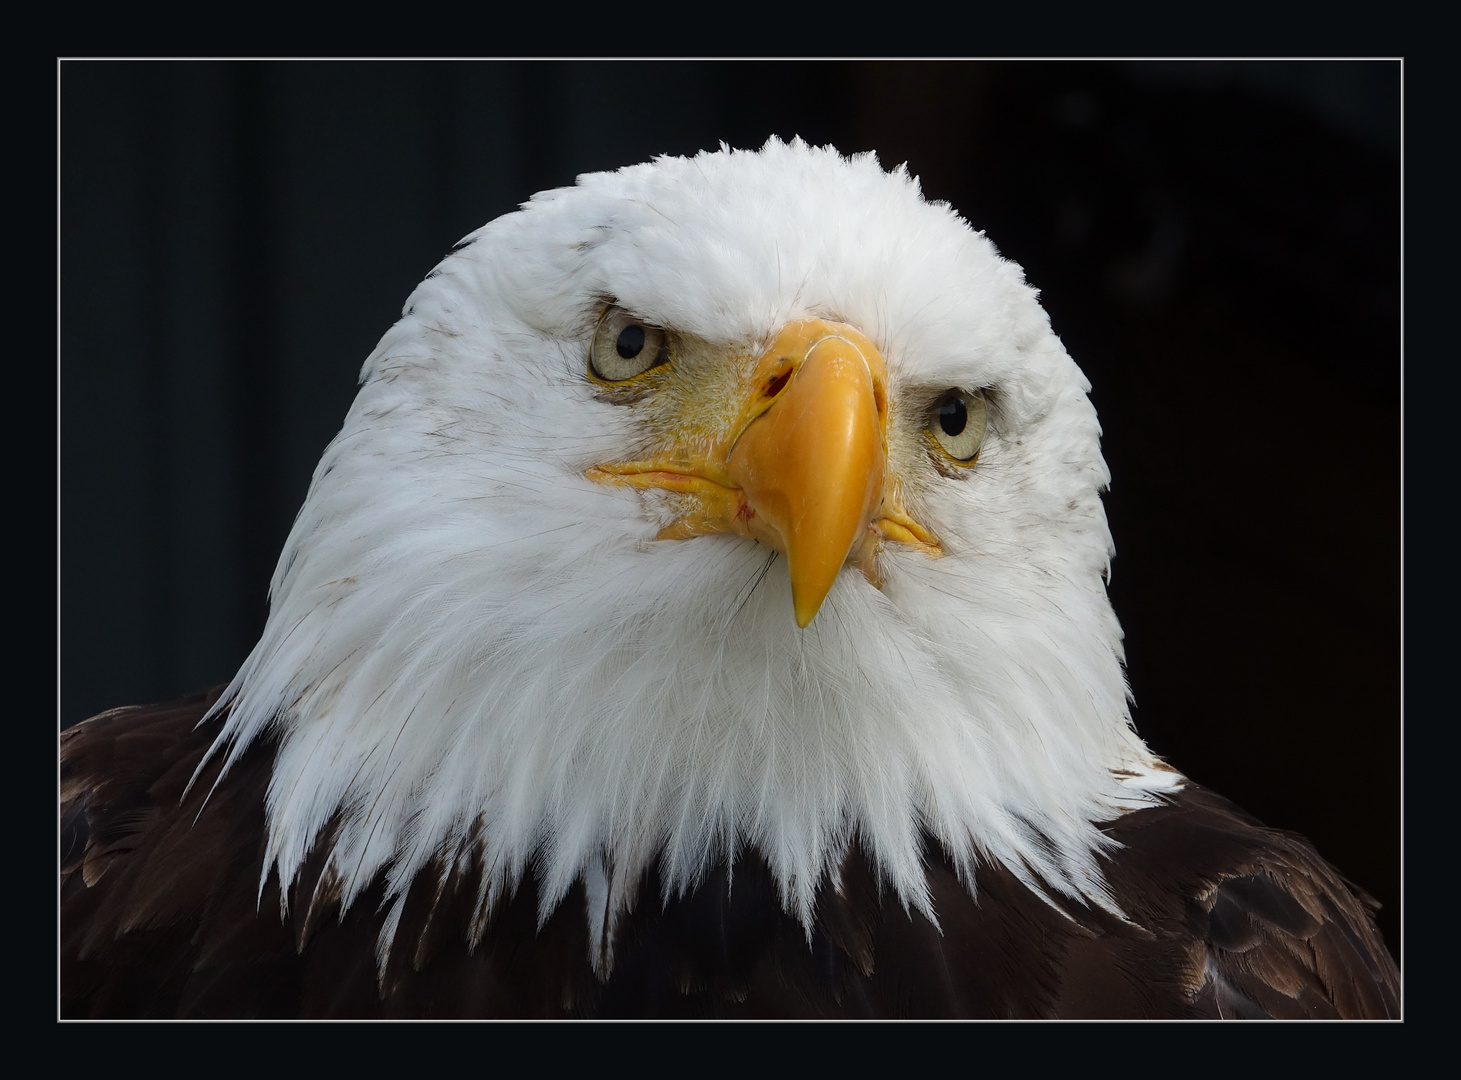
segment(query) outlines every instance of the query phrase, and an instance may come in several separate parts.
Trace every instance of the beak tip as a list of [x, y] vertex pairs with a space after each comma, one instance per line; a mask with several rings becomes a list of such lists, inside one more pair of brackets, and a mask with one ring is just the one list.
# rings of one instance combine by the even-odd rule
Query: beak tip
[[793, 603], [795, 619], [799, 628], [806, 629], [818, 613], [830, 589], [830, 585], [824, 589], [808, 589], [804, 590], [793, 587]]

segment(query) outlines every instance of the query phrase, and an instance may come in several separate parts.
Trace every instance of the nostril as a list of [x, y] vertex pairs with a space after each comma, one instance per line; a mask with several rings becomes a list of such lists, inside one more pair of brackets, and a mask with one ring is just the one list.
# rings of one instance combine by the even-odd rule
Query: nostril
[[768, 382], [765, 389], [765, 397], [770, 398], [775, 398], [787, 384], [793, 372], [793, 368], [789, 366]]

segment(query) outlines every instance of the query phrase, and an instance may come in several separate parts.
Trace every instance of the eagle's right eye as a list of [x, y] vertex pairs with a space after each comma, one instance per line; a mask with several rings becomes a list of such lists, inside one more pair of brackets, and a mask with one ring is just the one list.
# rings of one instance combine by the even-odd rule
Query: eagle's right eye
[[663, 329], [648, 324], [620, 308], [610, 306], [601, 317], [595, 331], [589, 359], [590, 373], [599, 380], [616, 383], [632, 379], [655, 367], [668, 362], [670, 355], [668, 335]]

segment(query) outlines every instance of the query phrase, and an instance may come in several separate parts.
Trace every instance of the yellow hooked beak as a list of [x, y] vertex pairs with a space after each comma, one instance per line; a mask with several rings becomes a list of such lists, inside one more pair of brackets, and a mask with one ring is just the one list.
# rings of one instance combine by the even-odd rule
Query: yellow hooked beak
[[885, 365], [878, 349], [854, 327], [817, 319], [804, 319], [788, 324], [753, 365], [743, 385], [741, 409], [727, 431], [708, 448], [672, 447], [669, 454], [649, 460], [601, 464], [587, 471], [594, 481], [679, 492], [689, 496], [678, 519], [661, 531], [656, 539], [679, 539], [715, 533], [732, 533], [749, 537], [787, 555], [796, 621], [804, 629], [812, 621], [844, 565], [851, 563], [876, 585], [875, 553], [885, 539], [911, 544], [938, 555], [938, 543], [891, 499], [887, 475], [887, 398]]

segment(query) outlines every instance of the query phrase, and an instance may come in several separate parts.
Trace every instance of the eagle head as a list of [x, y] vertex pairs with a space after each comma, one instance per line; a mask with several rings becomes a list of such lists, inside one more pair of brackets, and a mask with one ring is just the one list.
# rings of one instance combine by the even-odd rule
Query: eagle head
[[544, 918], [582, 880], [596, 942], [629, 905], [652, 864], [668, 896], [700, 884], [710, 867], [754, 850], [768, 862], [786, 909], [810, 928], [815, 891], [858, 842], [903, 902], [937, 918], [923, 876], [923, 844], [942, 843], [970, 883], [979, 860], [1000, 862], [1032, 887], [1110, 906], [1099, 868], [1100, 822], [1157, 799], [1178, 781], [1131, 730], [1119, 628], [1104, 590], [1113, 547], [1099, 496], [1108, 478], [1087, 385], [1017, 267], [943, 203], [928, 203], [904, 168], [886, 172], [873, 157], [773, 140], [757, 152], [722, 150], [580, 177], [467, 236], [425, 279], [363, 367], [358, 397], [318, 467], [273, 579], [268, 628], [222, 699], [229, 761], [266, 732], [280, 740], [268, 801], [268, 873], [291, 883], [311, 850], [329, 850], [331, 884], [347, 902], [383, 871], [398, 913], [404, 888], [424, 866], [480, 865], [480, 914], [535, 874]]

